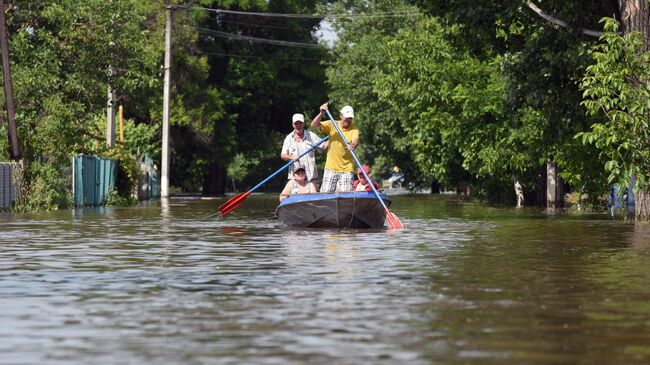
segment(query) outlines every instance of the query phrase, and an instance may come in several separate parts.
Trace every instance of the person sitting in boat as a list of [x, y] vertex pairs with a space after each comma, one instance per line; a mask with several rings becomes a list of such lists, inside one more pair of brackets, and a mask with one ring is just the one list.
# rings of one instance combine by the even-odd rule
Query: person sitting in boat
[[[369, 191], [367, 192], [373, 191], [368, 181], [365, 177], [360, 167], [357, 171], [358, 179], [354, 181], [354, 191], [360, 192]], [[366, 165], [362, 165], [363, 169], [370, 178], [370, 168]], [[373, 184], [378, 191], [380, 188], [377, 182], [373, 180]]]
[[347, 105], [342, 108], [339, 115], [340, 120], [336, 122], [345, 138], [348, 142], [347, 146], [331, 121], [321, 121], [325, 114], [329, 104], [325, 103], [320, 107], [320, 112], [313, 119], [311, 125], [312, 129], [318, 129], [330, 138], [321, 188], [320, 192], [353, 191], [353, 186], [355, 162], [350, 152], [356, 149], [359, 144], [359, 129], [353, 124], [354, 114], [353, 108]]
[[313, 182], [307, 181], [307, 176], [304, 167], [300, 166], [294, 170], [293, 175], [293, 179], [288, 181], [281, 193], [278, 199], [281, 201], [286, 198], [290, 195], [299, 194], [303, 194], [316, 193], [317, 191], [316, 187]]
[[[298, 157], [322, 140], [313, 132], [305, 130], [304, 114], [297, 113], [292, 116], [293, 131], [286, 136], [284, 140], [280, 157], [285, 161], [297, 161], [288, 168], [288, 174], [287, 179], [292, 181], [294, 170], [301, 166], [304, 168], [307, 175], [307, 181], [314, 181], [319, 177], [315, 160], [315, 154], [313, 150], [301, 158]], [[323, 151], [327, 150], [328, 141], [317, 147]]]

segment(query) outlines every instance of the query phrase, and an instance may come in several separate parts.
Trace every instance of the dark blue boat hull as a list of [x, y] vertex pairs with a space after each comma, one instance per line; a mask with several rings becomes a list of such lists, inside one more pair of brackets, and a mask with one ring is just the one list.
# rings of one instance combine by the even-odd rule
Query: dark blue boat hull
[[[374, 194], [370, 192], [340, 192], [336, 193], [324, 193], [291, 195], [282, 201], [276, 210], [276, 215], [281, 224], [286, 227], [335, 228], [379, 228], [384, 227], [386, 212]], [[391, 202], [385, 194], [379, 193], [387, 207]]]

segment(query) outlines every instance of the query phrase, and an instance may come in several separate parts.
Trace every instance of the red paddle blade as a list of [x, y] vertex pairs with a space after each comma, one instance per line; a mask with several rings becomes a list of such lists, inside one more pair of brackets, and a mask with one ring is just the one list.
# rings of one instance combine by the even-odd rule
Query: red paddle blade
[[219, 210], [222, 216], [225, 216], [234, 210], [241, 205], [242, 205], [246, 198], [250, 195], [250, 191], [248, 192], [236, 195], [227, 201], [220, 205]]
[[386, 210], [386, 221], [390, 229], [403, 229], [404, 227], [400, 220], [396, 215], [392, 213], [387, 209]]

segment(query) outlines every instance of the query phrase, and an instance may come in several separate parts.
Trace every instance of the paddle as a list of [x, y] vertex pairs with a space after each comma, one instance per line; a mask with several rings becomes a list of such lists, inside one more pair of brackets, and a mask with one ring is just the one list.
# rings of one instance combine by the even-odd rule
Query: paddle
[[[381, 204], [384, 208], [386, 212], [386, 220], [390, 229], [403, 229], [404, 227], [398, 217], [392, 213], [391, 213], [376, 189], [373, 182], [363, 168], [362, 165], [353, 150], [349, 150], [355, 161], [358, 166], [367, 180], [375, 195]], [[334, 118], [332, 116], [330, 112], [326, 109], [325, 111], [332, 122], [338, 133], [347, 146], [349, 143], [343, 134]]]
[[[291, 160], [268, 177], [259, 183], [247, 192], [236, 195], [227, 201], [222, 204], [219, 208], [219, 213], [221, 214], [221, 218], [225, 216], [234, 210], [238, 207], [243, 204], [244, 200], [253, 192], [255, 191], [268, 181], [274, 177], [279, 173], [294, 163], [296, 161]], [[299, 156], [299, 158], [304, 156], [330, 138], [327, 136], [321, 140]]]

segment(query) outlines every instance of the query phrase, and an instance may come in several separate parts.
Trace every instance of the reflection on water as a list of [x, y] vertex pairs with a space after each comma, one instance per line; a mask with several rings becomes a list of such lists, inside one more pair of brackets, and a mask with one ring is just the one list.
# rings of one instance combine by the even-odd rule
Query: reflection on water
[[602, 363], [641, 364], [650, 362], [650, 233], [648, 226], [630, 225], [593, 217], [548, 216], [537, 211], [494, 208], [444, 197], [394, 197], [391, 209], [408, 226], [404, 231], [280, 229], [272, 216], [277, 196], [255, 195], [222, 221], [210, 217], [223, 201], [169, 200], [133, 208], [107, 208], [0, 216], [0, 364], [38, 364], [139, 363], [172, 364], [305, 363], [372, 364], [488, 363], [547, 364]]

